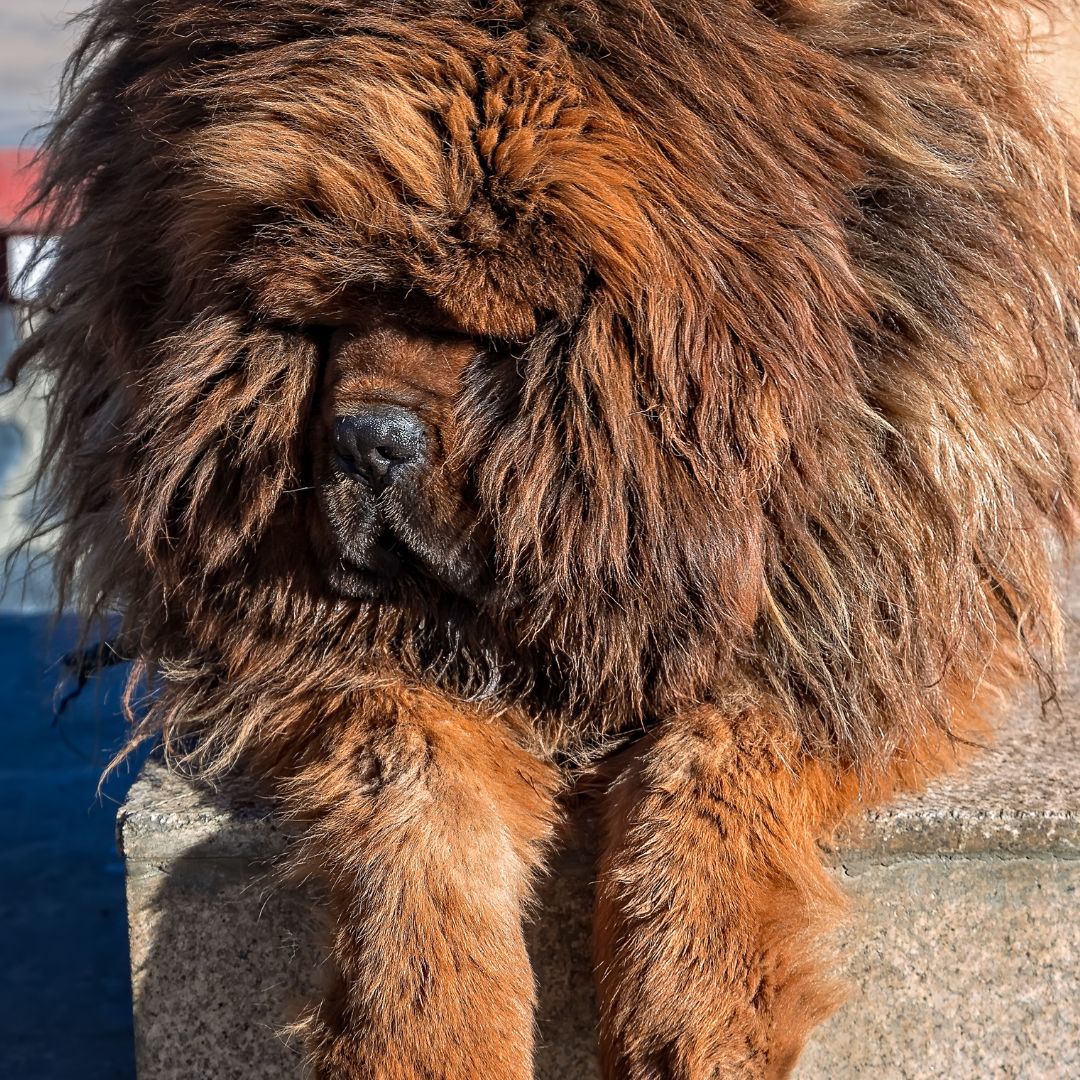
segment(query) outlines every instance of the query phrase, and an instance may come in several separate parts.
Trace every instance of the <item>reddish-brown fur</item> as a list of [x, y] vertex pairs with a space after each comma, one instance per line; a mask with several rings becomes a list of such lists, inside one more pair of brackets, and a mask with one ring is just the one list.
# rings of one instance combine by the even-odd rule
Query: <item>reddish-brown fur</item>
[[[815, 847], [856, 803], [915, 782], [985, 721], [986, 703], [1021, 678], [1051, 671], [1059, 637], [1053, 552], [1076, 532], [1080, 246], [1070, 192], [1078, 162], [1000, 9], [979, 0], [793, 2], [304, 0], [104, 0], [91, 21], [49, 143], [42, 197], [61, 236], [45, 294], [51, 312], [15, 360], [48, 375], [51, 405], [40, 530], [57, 529], [63, 597], [82, 604], [89, 631], [115, 612], [151, 686], [135, 736], [160, 735], [172, 763], [206, 775], [241, 767], [262, 778], [305, 829], [297, 863], [328, 882], [339, 984], [306, 1020], [315, 1074], [352, 1080], [520, 1080], [531, 1075], [532, 982], [520, 932], [530, 884], [552, 833], [561, 788], [592, 762], [607, 776], [595, 938], [607, 1080], [786, 1076], [811, 1028], [835, 1003], [816, 940], [840, 907]], [[359, 496], [329, 452], [334, 420], [375, 402], [412, 409], [427, 431], [427, 471], [410, 496]], [[403, 542], [424, 572], [371, 586], [363, 569], [379, 525]]]

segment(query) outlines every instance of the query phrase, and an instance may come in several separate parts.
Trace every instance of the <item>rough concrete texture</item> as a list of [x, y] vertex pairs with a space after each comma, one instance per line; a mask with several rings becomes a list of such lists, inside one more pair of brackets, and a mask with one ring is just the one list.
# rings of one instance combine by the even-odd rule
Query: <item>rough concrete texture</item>
[[[1065, 687], [1060, 707], [1041, 717], [1037, 705], [1027, 700], [1003, 723], [995, 748], [921, 794], [855, 820], [828, 857], [854, 903], [839, 943], [852, 993], [849, 1003], [818, 1031], [798, 1070], [801, 1080], [1019, 1078], [1042, 1080], [1080, 1076], [1080, 695], [1075, 684]], [[151, 764], [133, 789], [119, 821], [127, 868], [138, 1069], [141, 1080], [271, 1080], [302, 1075], [299, 1054], [276, 1034], [319, 975], [309, 906], [302, 895], [272, 885], [268, 869], [288, 841], [263, 804], [240, 790], [199, 791]], [[590, 893], [594, 871], [587, 834], [562, 854], [542, 890], [538, 917], [530, 931], [541, 997], [537, 1080], [595, 1080], [595, 1005], [588, 962]]]

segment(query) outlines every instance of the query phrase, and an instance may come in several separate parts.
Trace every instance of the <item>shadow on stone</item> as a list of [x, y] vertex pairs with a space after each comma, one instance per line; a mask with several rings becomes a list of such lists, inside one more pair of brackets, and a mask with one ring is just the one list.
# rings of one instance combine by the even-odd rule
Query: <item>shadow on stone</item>
[[[227, 795], [181, 782], [151, 763], [117, 823], [126, 861], [138, 1076], [143, 1080], [231, 1077], [265, 1080], [292, 1080], [302, 1075], [302, 1048], [282, 1035], [317, 989], [320, 979], [318, 899], [314, 891], [283, 886], [274, 880], [273, 867], [286, 850], [288, 835], [269, 817], [268, 806], [239, 781], [230, 782]], [[534, 918], [526, 928], [539, 981], [537, 1080], [592, 1080], [597, 1074], [595, 1051], [596, 1008], [591, 979], [591, 897], [594, 869], [587, 843], [572, 840], [555, 858], [551, 873], [540, 882]]]

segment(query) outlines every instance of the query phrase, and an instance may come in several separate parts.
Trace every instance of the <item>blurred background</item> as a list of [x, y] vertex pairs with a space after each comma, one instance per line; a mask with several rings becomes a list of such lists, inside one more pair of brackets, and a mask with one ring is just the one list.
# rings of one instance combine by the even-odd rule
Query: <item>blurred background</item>
[[[41, 437], [41, 386], [19, 386], [0, 395], [0, 614], [0, 854], [0, 1077], [24, 1080], [131, 1080], [134, 1076], [122, 863], [114, 839], [114, 814], [132, 777], [130, 768], [110, 778], [99, 793], [98, 781], [124, 730], [118, 701], [124, 672], [114, 670], [94, 680], [58, 717], [55, 706], [66, 687], [60, 659], [73, 643], [71, 620], [54, 619], [45, 543], [18, 548], [32, 515], [32, 495], [27, 489]], [[54, 103], [55, 88], [77, 30], [69, 21], [85, 0], [0, 0], [0, 369], [33, 317], [33, 281], [22, 273], [40, 223], [19, 211], [33, 183], [33, 154]]]

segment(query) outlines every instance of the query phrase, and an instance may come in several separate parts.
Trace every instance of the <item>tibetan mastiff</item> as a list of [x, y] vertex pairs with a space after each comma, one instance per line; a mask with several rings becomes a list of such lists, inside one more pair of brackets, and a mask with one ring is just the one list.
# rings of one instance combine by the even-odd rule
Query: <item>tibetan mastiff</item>
[[977, 0], [103, 0], [72, 62], [39, 196], [57, 240], [43, 295], [48, 314], [13, 362], [47, 377], [50, 415], [38, 530], [54, 530], [63, 602], [80, 605], [87, 629], [118, 619], [146, 693], [134, 737], [155, 736], [174, 765], [208, 777], [238, 768], [258, 777], [301, 828], [295, 862], [324, 880], [333, 917], [334, 985], [305, 1021], [314, 1075], [345, 1080], [524, 1080], [532, 1075], [534, 990], [521, 921], [567, 792], [587, 774], [600, 804], [595, 935], [602, 1069], [607, 1080], [706, 1080], [787, 1076], [810, 1030], [835, 1004], [818, 939], [838, 901], [816, 846], [853, 807], [917, 782], [981, 733], [993, 700], [1019, 680], [1052, 672], [1060, 637], [1054, 561], [1077, 527], [1080, 309], [1076, 150], [1032, 72], [1015, 9]]

